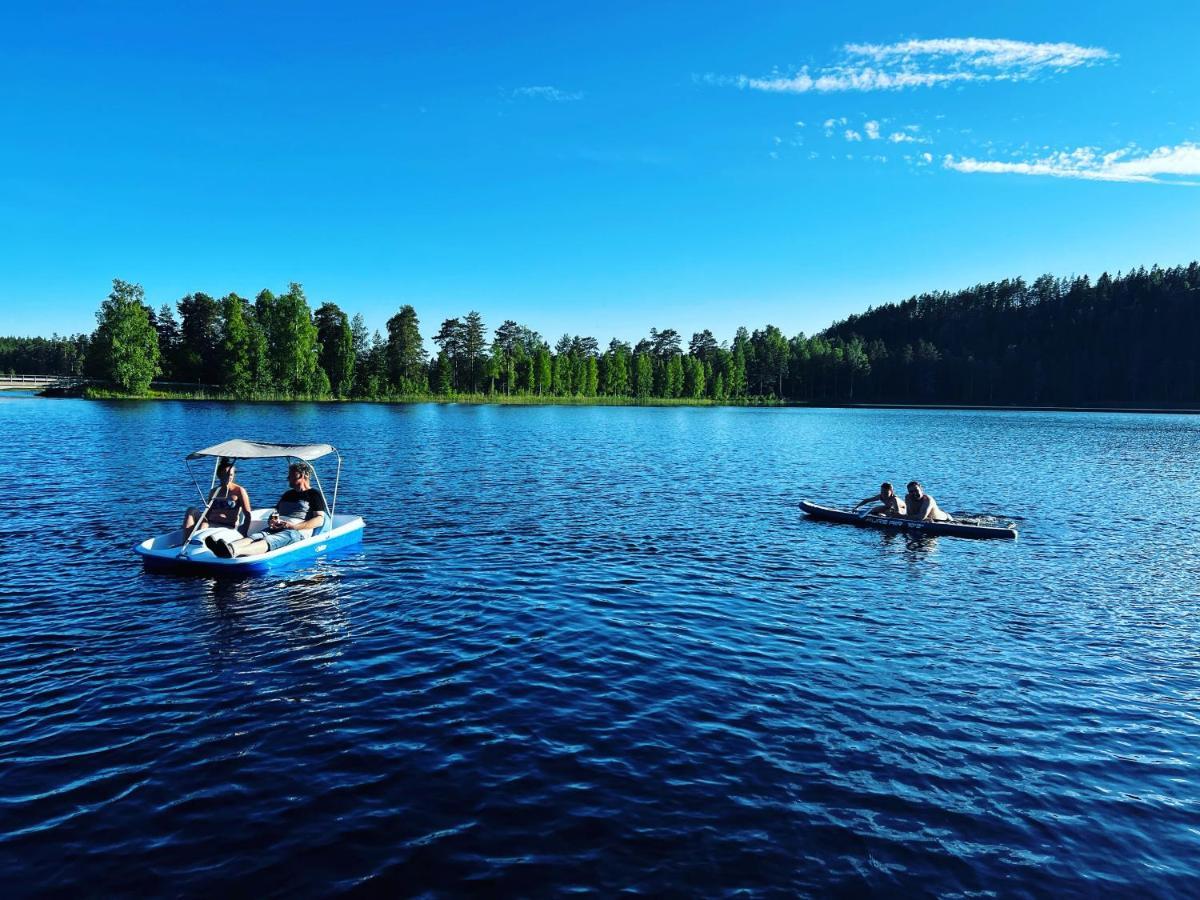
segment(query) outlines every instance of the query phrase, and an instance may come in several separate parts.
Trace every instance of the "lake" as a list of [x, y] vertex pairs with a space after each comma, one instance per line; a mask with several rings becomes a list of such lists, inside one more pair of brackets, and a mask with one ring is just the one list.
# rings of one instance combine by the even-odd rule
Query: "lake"
[[[0, 481], [8, 497], [0, 555], [0, 866], [7, 892], [295, 895], [384, 892], [790, 894], [1193, 894], [1200, 889], [1200, 550], [1196, 531], [1198, 416], [954, 411], [93, 402], [0, 395]], [[181, 457], [227, 438], [335, 443], [345, 456], [338, 507], [368, 520], [362, 547], [287, 574], [232, 583], [143, 573], [133, 543], [174, 527], [196, 495]], [[849, 506], [887, 480], [920, 479], [944, 508], [1016, 521], [1019, 541], [926, 540], [803, 520], [799, 499]], [[246, 461], [238, 471], [256, 506], [272, 505], [286, 485], [282, 461]]]

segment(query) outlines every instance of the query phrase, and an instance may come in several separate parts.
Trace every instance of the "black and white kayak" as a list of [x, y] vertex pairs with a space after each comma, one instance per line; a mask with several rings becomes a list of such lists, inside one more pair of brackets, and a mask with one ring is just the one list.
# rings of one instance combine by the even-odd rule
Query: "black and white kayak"
[[996, 538], [1013, 539], [1018, 536], [1017, 530], [1011, 523], [1006, 526], [987, 525], [958, 522], [917, 521], [901, 517], [892, 517], [864, 514], [823, 506], [805, 500], [800, 503], [801, 510], [808, 516], [820, 520], [888, 530], [894, 530], [931, 535], [951, 536], [971, 538]]

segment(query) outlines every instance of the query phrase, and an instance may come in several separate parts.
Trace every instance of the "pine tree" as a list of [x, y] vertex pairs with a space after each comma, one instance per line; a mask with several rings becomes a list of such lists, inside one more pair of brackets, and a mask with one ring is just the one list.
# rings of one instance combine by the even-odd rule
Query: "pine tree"
[[410, 305], [404, 305], [387, 323], [387, 366], [386, 377], [394, 391], [401, 393], [419, 393], [425, 389], [426, 353], [419, 328], [419, 321], [414, 308]]
[[314, 315], [320, 349], [319, 358], [320, 365], [328, 377], [330, 391], [338, 396], [348, 396], [353, 384], [355, 357], [354, 334], [348, 316], [333, 302], [325, 302]]

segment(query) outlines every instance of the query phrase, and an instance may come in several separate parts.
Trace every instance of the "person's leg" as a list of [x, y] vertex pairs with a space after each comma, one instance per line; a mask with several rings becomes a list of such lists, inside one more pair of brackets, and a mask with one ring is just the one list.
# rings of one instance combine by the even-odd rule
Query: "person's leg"
[[[179, 543], [172, 546], [181, 546], [194, 531], [199, 531], [208, 526], [207, 523], [200, 519], [204, 511], [195, 507], [189, 507], [185, 514], [179, 539]], [[196, 520], [200, 520], [198, 525]]]
[[[231, 541], [209, 534], [205, 539], [205, 544], [214, 555], [223, 558], [234, 558], [241, 555], [253, 555], [248, 550], [248, 545], [261, 542], [255, 542], [248, 538], [242, 538], [235, 541]], [[259, 549], [258, 553], [265, 552]]]
[[242, 538], [235, 541], [227, 541], [216, 538], [206, 538], [206, 543], [214, 554], [226, 558], [261, 555], [270, 551], [304, 539], [305, 535], [301, 532], [294, 530], [283, 530], [264, 533], [260, 539]]
[[262, 539], [254, 540], [248, 538], [244, 538], [234, 543], [235, 552], [234, 556], [249, 556], [260, 555], [267, 552], [270, 548], [268, 542]]

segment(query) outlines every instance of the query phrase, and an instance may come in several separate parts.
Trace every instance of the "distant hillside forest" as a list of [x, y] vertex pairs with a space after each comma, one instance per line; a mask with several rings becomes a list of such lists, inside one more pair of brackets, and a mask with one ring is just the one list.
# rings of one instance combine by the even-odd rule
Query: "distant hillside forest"
[[1196, 342], [1200, 320], [1200, 263], [1168, 269], [1138, 269], [1117, 277], [1010, 279], [955, 292], [930, 293], [867, 310], [814, 335], [787, 337], [776, 326], [738, 330], [731, 341], [719, 341], [706, 329], [686, 342], [675, 329], [655, 329], [634, 345], [614, 338], [603, 348], [594, 337], [564, 335], [552, 345], [529, 326], [506, 320], [489, 335], [478, 312], [443, 321], [431, 339], [438, 353], [427, 355], [416, 310], [402, 305], [381, 334], [327, 301], [313, 312], [298, 283], [279, 295], [264, 289], [252, 302], [233, 293], [219, 299], [199, 292], [155, 309], [145, 303], [142, 287], [118, 280], [97, 314], [98, 328], [90, 335], [42, 338], [0, 338], [0, 371], [91, 376], [132, 394], [145, 393], [152, 381], [176, 382], [230, 397], [336, 397], [377, 399], [464, 394], [734, 401], [770, 398], [782, 402], [1103, 406], [1200, 406]]

